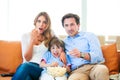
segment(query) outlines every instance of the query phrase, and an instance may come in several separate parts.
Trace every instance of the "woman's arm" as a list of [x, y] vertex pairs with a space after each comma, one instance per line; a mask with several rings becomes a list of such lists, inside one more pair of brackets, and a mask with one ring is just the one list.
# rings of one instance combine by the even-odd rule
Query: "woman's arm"
[[33, 51], [33, 47], [34, 45], [38, 45], [40, 42], [39, 41], [39, 37], [38, 33], [34, 28], [31, 33], [27, 34], [22, 37], [22, 50], [23, 56], [26, 61], [30, 61], [31, 57], [32, 59]]
[[33, 44], [31, 42], [28, 46], [28, 48], [24, 54], [24, 59], [25, 57], [26, 61], [28, 61], [32, 58], [33, 52]]

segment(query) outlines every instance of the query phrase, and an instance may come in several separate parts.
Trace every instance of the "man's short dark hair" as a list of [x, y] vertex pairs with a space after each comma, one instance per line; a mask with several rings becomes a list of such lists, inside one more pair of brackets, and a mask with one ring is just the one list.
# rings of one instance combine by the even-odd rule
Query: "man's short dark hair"
[[74, 18], [77, 24], [80, 24], [80, 18], [77, 14], [69, 13], [67, 14], [65, 14], [62, 18], [62, 25], [64, 28], [64, 20], [67, 18]]

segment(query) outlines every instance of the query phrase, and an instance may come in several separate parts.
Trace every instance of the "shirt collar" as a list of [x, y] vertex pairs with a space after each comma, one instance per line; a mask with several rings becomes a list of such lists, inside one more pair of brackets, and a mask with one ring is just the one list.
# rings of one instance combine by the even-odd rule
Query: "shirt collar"
[[74, 38], [82, 36], [84, 33], [85, 32], [78, 32], [75, 36], [71, 37], [72, 36], [68, 36], [68, 38]]

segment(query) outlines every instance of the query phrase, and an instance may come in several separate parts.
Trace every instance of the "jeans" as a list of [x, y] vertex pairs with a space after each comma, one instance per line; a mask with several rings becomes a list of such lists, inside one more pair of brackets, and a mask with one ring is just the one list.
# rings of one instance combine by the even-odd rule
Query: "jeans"
[[15, 74], [13, 75], [12, 80], [39, 80], [39, 76], [40, 76], [43, 69], [39, 67], [39, 64], [30, 62], [26, 63], [24, 63], [20, 65], [17, 69]]

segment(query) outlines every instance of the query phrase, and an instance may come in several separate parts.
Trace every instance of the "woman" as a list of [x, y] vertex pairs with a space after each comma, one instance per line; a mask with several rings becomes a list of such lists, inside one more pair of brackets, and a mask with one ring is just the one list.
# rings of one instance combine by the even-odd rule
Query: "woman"
[[46, 12], [42, 12], [40, 13], [36, 16], [36, 17], [34, 21], [34, 25], [35, 27], [30, 33], [26, 34], [23, 35], [21, 43], [22, 45], [23, 62], [18, 68], [16, 71], [16, 72], [13, 77], [12, 80], [38, 80], [40, 75], [41, 75], [41, 71], [44, 69], [40, 68], [39, 64], [41, 60], [42, 55], [48, 50], [48, 44], [52, 36], [51, 29], [51, 21], [49, 16]]

